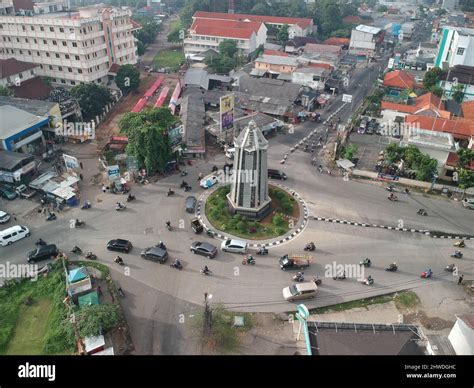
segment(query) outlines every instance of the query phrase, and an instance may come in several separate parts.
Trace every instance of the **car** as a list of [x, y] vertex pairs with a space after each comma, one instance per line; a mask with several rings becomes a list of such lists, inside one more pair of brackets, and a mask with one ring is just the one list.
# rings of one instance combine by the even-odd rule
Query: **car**
[[53, 259], [58, 256], [59, 252], [57, 246], [54, 244], [48, 244], [50, 245], [46, 245], [39, 247], [32, 251], [28, 252], [27, 257], [28, 264], [29, 263], [33, 263], [39, 261], [50, 259]]
[[283, 292], [283, 298], [288, 301], [293, 301], [302, 299], [315, 298], [317, 291], [317, 285], [313, 282], [304, 282], [302, 283], [294, 284], [287, 287], [283, 289], [282, 294]]
[[168, 253], [166, 249], [163, 249], [159, 247], [149, 247], [151, 248], [147, 248], [141, 252], [141, 256], [144, 260], [145, 259], [158, 262], [161, 264], [165, 263], [168, 259]]
[[15, 190], [18, 195], [19, 196], [28, 199], [32, 197], [36, 194], [36, 191], [23, 184], [19, 186]]
[[190, 213], [194, 213], [195, 212], [195, 208], [197, 203], [197, 199], [193, 196], [190, 196], [186, 198], [186, 202], [185, 208], [186, 206], [186, 212]]
[[197, 242], [193, 242], [190, 248], [191, 252], [195, 254], [197, 254], [205, 256], [210, 259], [213, 259], [217, 254], [217, 248], [213, 245], [209, 243], [196, 241]]
[[227, 239], [222, 242], [221, 246], [221, 250], [227, 252], [236, 253], [240, 253], [245, 254], [247, 250], [248, 246], [247, 242], [241, 240], [233, 239]]
[[463, 206], [469, 209], [474, 209], [474, 198], [464, 198], [462, 202]]
[[25, 226], [20, 225], [16, 225], [11, 227], [4, 230], [0, 231], [0, 246], [5, 246], [10, 245], [14, 242], [19, 240], [30, 236], [30, 230]]
[[19, 195], [13, 189], [9, 187], [4, 185], [0, 185], [0, 196], [1, 196], [9, 200], [13, 200]]
[[115, 240], [110, 240], [107, 245], [107, 249], [111, 251], [118, 251], [122, 252], [127, 253], [132, 249], [132, 244], [130, 241], [122, 239], [113, 239]]
[[200, 185], [201, 187], [206, 189], [211, 187], [215, 185], [218, 181], [218, 177], [216, 175], [212, 175], [204, 178], [200, 181]]
[[2, 224], [7, 223], [10, 219], [11, 218], [9, 214], [5, 212], [0, 210], [0, 224]]
[[287, 179], [287, 175], [283, 172], [279, 170], [272, 169], [268, 169], [268, 177], [272, 179], [286, 180]]

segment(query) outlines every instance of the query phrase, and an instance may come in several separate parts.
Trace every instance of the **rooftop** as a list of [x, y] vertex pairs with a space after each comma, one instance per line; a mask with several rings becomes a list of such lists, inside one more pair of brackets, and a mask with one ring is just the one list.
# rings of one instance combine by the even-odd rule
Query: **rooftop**
[[[39, 67], [39, 65], [34, 63], [19, 61], [13, 58], [7, 59], [0, 59], [0, 79], [3, 79], [13, 75], [15, 75], [28, 70]], [[14, 82], [13, 78], [11, 81]]]
[[33, 157], [33, 155], [31, 154], [15, 152], [0, 150], [0, 167], [6, 170], [11, 170], [17, 166], [19, 162]]
[[381, 30], [380, 28], [369, 26], [361, 24], [354, 28], [358, 31], [359, 31], [372, 34], [374, 35], [379, 33]]
[[411, 124], [418, 124], [421, 129], [426, 129], [434, 131], [451, 133], [455, 138], [468, 139], [474, 135], [474, 121], [463, 119], [452, 119], [438, 118], [416, 115], [407, 115], [405, 118], [405, 122]]
[[321, 53], [338, 54], [342, 51], [341, 46], [337, 45], [320, 44], [308, 43], [304, 46], [304, 50], [305, 52], [314, 53]]
[[415, 85], [415, 81], [413, 76], [405, 71], [401, 70], [395, 70], [385, 74], [383, 85], [389, 87], [393, 87], [403, 89], [412, 89]]
[[439, 79], [444, 80], [452, 81], [456, 78], [459, 83], [464, 84], [474, 85], [474, 67], [470, 66], [456, 65], [447, 72], [445, 72], [441, 75]]
[[48, 116], [50, 111], [57, 103], [48, 101], [37, 100], [33, 100], [21, 98], [9, 97], [4, 96], [0, 96], [0, 106], [9, 105], [28, 112], [37, 116]]
[[474, 29], [470, 28], [453, 26], [442, 26], [443, 29], [448, 29], [457, 31], [460, 35], [474, 36]]
[[31, 79], [24, 81], [18, 86], [13, 86], [12, 88], [16, 97], [35, 100], [38, 99], [43, 99], [48, 97], [50, 93], [54, 88], [47, 84], [38, 76]]
[[0, 139], [6, 139], [26, 129], [33, 127], [37, 125], [43, 125], [48, 123], [49, 119], [46, 117], [42, 117], [34, 115], [25, 111], [9, 105], [0, 106], [0, 117], [2, 118], [0, 121]]
[[203, 97], [201, 91], [197, 88], [192, 87], [186, 90], [181, 102], [180, 117], [184, 127], [184, 133], [183, 140], [186, 145], [190, 147], [194, 147], [205, 148], [205, 131], [204, 127], [205, 109]]
[[277, 55], [267, 55], [263, 54], [260, 58], [259, 56], [255, 61], [256, 62], [266, 63], [276, 65], [278, 65], [297, 66], [297, 62], [296, 58]]
[[254, 27], [248, 26], [245, 28], [239, 25], [238, 27], [232, 27], [236, 24], [231, 23], [230, 21], [228, 27], [214, 26], [198, 23], [194, 23], [190, 29], [190, 32], [197, 35], [212, 36], [229, 38], [250, 39], [252, 35], [255, 31]]
[[462, 102], [461, 106], [463, 117], [466, 119], [474, 120], [474, 101], [468, 101], [463, 103]]

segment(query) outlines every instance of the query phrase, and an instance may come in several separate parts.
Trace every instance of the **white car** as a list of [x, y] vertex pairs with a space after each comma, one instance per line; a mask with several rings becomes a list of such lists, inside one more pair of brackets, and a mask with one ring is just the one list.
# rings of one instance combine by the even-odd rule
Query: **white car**
[[247, 250], [248, 246], [247, 242], [241, 240], [231, 239], [227, 239], [222, 242], [221, 246], [221, 250], [227, 252], [238, 253], [245, 254]]
[[462, 202], [463, 206], [470, 209], [474, 209], [474, 198], [464, 198]]
[[206, 189], [211, 187], [217, 183], [218, 182], [218, 178], [216, 175], [212, 175], [204, 178], [200, 181], [200, 185], [201, 187]]
[[0, 224], [2, 224], [7, 223], [10, 219], [11, 218], [9, 214], [5, 212], [0, 210]]

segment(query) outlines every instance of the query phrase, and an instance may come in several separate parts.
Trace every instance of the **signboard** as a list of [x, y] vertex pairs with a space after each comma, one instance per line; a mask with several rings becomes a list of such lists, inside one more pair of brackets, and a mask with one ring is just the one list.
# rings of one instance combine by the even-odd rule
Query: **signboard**
[[168, 130], [168, 135], [169, 143], [170, 147], [173, 147], [181, 143], [182, 141], [184, 130], [184, 125], [180, 125], [176, 127]]
[[107, 173], [109, 178], [115, 178], [119, 176], [120, 176], [120, 169], [118, 165], [113, 165], [115, 166], [111, 166], [107, 167]]
[[390, 175], [391, 174], [378, 173], [377, 179], [384, 181], [399, 181], [399, 177], [398, 176]]
[[65, 163], [66, 169], [74, 169], [79, 168], [79, 163], [77, 159], [77, 158], [74, 157], [69, 155], [63, 154], [63, 158]]
[[389, 69], [393, 69], [395, 63], [395, 59], [394, 58], [390, 58], [388, 62], [388, 64], [387, 68]]
[[350, 103], [352, 102], [352, 95], [344, 94], [343, 93], [342, 100], [343, 102]]
[[234, 94], [229, 94], [231, 95], [224, 96], [220, 98], [220, 127], [221, 131], [229, 129], [233, 127], [234, 117], [234, 109], [235, 101]]

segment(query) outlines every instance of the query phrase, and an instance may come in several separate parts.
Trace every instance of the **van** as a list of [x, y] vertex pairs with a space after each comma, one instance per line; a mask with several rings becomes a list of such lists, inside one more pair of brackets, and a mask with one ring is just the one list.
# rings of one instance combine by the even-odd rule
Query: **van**
[[289, 301], [293, 301], [302, 299], [315, 298], [317, 291], [317, 285], [313, 282], [305, 282], [291, 285], [283, 289], [283, 296], [285, 300]]
[[0, 232], [0, 245], [2, 246], [6, 246], [11, 244], [23, 238], [30, 236], [30, 232], [28, 228], [25, 226], [18, 225], [11, 227]]
[[287, 175], [283, 172], [278, 170], [270, 169], [268, 169], [268, 177], [272, 179], [286, 180], [287, 179]]
[[464, 207], [468, 208], [469, 209], [474, 209], [474, 197], [472, 198], [467, 198], [463, 199], [462, 203]]

